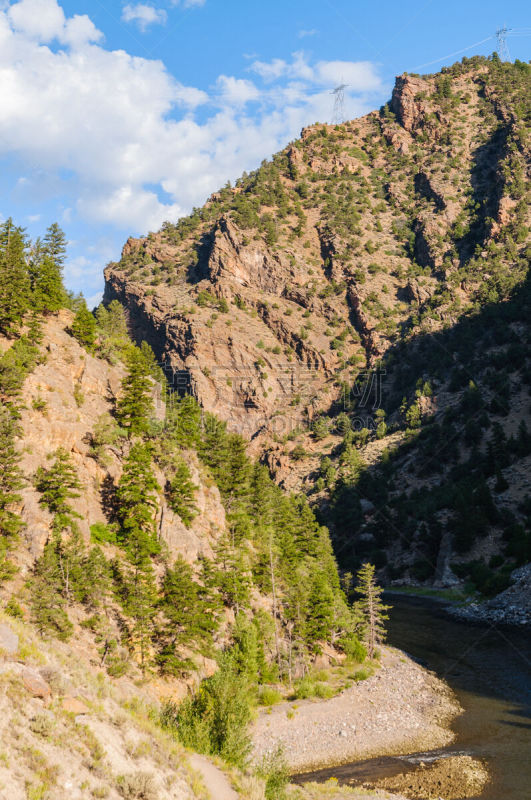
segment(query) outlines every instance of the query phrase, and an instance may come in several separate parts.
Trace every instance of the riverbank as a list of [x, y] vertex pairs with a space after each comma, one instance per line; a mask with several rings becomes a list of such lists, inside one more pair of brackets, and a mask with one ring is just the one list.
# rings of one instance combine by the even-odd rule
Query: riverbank
[[257, 760], [281, 747], [291, 771], [295, 773], [382, 755], [402, 754], [443, 747], [454, 739], [449, 725], [461, 711], [459, 704], [446, 684], [397, 649], [385, 647], [383, 651], [381, 667], [373, 676], [350, 687], [332, 699], [320, 701], [299, 701], [280, 704], [260, 713], [252, 728], [254, 756]]
[[462, 620], [487, 624], [500, 624], [526, 627], [531, 625], [531, 563], [513, 571], [511, 576], [513, 583], [510, 587], [490, 600], [475, 602], [459, 606], [450, 606], [444, 610], [451, 615]]

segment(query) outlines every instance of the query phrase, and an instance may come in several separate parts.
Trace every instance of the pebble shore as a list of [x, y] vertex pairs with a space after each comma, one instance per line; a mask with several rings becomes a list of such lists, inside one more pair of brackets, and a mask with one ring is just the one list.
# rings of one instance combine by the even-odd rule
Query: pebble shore
[[292, 773], [307, 771], [321, 767], [382, 755], [402, 754], [441, 747], [452, 741], [453, 735], [449, 727], [452, 720], [462, 710], [447, 685], [401, 652], [392, 648], [384, 648], [381, 668], [371, 677], [354, 685], [332, 699], [317, 701], [308, 700], [281, 704], [261, 712], [253, 727], [254, 758], [258, 760], [281, 746]]

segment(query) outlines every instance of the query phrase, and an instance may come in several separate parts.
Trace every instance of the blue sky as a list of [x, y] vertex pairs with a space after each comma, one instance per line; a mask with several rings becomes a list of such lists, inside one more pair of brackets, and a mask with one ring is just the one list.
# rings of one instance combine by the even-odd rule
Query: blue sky
[[389, 0], [303, 0], [255, 2], [236, 0], [62, 0], [0, 1], [0, 216], [12, 215], [33, 237], [57, 219], [70, 240], [66, 284], [95, 302], [102, 288], [102, 269], [109, 260], [118, 258], [125, 238], [158, 228], [164, 219], [174, 220], [202, 202], [219, 186], [252, 168], [299, 134], [300, 128], [315, 121], [330, 121], [333, 103], [330, 91], [341, 79], [348, 83], [346, 104], [348, 118], [378, 107], [389, 98], [395, 75], [405, 71], [431, 72], [466, 55], [491, 53], [496, 47], [494, 31], [505, 23], [516, 32], [507, 38], [511, 57], [529, 60], [531, 31], [527, 1], [511, 0], [502, 5], [491, 1]]

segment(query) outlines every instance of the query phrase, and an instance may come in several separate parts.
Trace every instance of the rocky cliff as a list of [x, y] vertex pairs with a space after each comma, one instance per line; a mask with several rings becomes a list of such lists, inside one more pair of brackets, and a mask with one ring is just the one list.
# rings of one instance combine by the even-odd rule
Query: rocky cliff
[[[21, 395], [20, 440], [22, 444], [20, 466], [27, 480], [21, 491], [20, 514], [24, 523], [24, 541], [28, 547], [16, 549], [16, 557], [24, 568], [19, 577], [24, 577], [28, 568], [41, 553], [50, 533], [51, 516], [41, 503], [33, 478], [39, 467], [49, 465], [51, 456], [60, 448], [64, 448], [70, 455], [81, 482], [79, 497], [75, 499], [75, 509], [80, 515], [79, 526], [85, 540], [90, 541], [90, 526], [99, 522], [105, 524], [108, 520], [105, 487], [117, 484], [121, 475], [127, 447], [118, 445], [107, 447], [104, 459], [96, 457], [90, 440], [99, 420], [109, 416], [113, 410], [125, 372], [121, 362], [114, 365], [87, 352], [67, 331], [74, 315], [65, 310], [46, 320], [43, 330], [43, 360], [27, 378]], [[217, 487], [207, 480], [194, 452], [183, 452], [197, 488], [195, 499], [198, 512], [188, 529], [168, 505], [165, 496], [161, 494], [157, 517], [157, 526], [160, 538], [167, 545], [171, 560], [180, 555], [193, 564], [201, 554], [212, 558], [212, 545], [225, 531], [225, 512]], [[155, 405], [159, 418], [164, 416], [164, 404], [161, 398], [160, 386], [154, 385]], [[165, 485], [162, 473], [157, 471], [158, 485]]]
[[503, 274], [524, 270], [517, 260], [525, 248], [525, 234], [517, 234], [514, 254], [506, 253], [501, 244], [529, 221], [518, 187], [527, 175], [528, 154], [513, 99], [497, 86], [492, 65], [481, 64], [426, 78], [399, 76], [390, 104], [381, 111], [338, 127], [315, 125], [255, 173], [214, 195], [203, 209], [174, 226], [167, 224], [160, 233], [126, 243], [120, 262], [106, 269], [106, 300], [117, 298], [127, 306], [135, 335], [148, 340], [168, 368], [188, 374], [199, 401], [263, 447], [309, 421], [339, 396], [341, 382], [350, 382], [360, 369], [372, 366], [396, 342], [421, 331], [433, 331], [450, 324], [472, 307], [485, 283], [500, 281], [486, 266], [486, 254], [496, 254]]
[[[527, 445], [487, 468], [474, 454], [485, 451], [494, 424], [505, 440], [527, 424], [526, 387], [511, 374], [512, 357], [527, 375], [521, 343], [528, 339], [526, 278], [530, 256], [527, 181], [529, 174], [529, 65], [479, 58], [467, 59], [433, 76], [398, 76], [391, 101], [379, 111], [340, 126], [314, 125], [258, 170], [217, 193], [189, 217], [126, 244], [120, 261], [107, 267], [105, 301], [116, 298], [126, 306], [133, 334], [148, 340], [174, 379], [248, 439], [252, 450], [261, 455], [280, 484], [311, 492], [339, 540], [338, 554], [354, 565], [364, 556], [393, 564], [386, 577], [451, 581], [450, 562], [486, 562], [503, 552], [510, 525], [527, 525], [526, 483], [517, 476], [526, 469]], [[473, 479], [472, 495], [486, 479], [489, 492], [500, 489], [494, 513], [456, 550], [452, 541], [467, 525], [449, 486], [459, 480], [456, 464]], [[419, 518], [410, 498], [441, 494]], [[448, 435], [422, 443], [421, 430], [448, 430]], [[423, 469], [430, 446], [438, 464]], [[485, 412], [478, 433], [474, 433], [480, 408]], [[454, 417], [462, 407], [469, 408], [460, 423]], [[349, 454], [353, 443], [358, 451], [358, 466]], [[370, 486], [371, 475], [382, 491]]]

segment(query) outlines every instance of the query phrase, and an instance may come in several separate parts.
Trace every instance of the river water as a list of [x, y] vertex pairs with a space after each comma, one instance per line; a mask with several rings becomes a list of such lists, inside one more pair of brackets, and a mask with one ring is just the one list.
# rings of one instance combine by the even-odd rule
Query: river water
[[[434, 671], [452, 687], [465, 711], [452, 725], [457, 738], [446, 750], [433, 752], [432, 756], [456, 753], [465, 753], [485, 760], [493, 778], [478, 800], [531, 800], [531, 638], [525, 630], [498, 626], [475, 625], [450, 618], [444, 611], [441, 603], [427, 599], [387, 594], [385, 600], [394, 606], [390, 613], [388, 642], [406, 652]], [[333, 774], [340, 782], [352, 785], [401, 771], [407, 763], [414, 769], [415, 759], [381, 758], [337, 767], [304, 776], [306, 780], [324, 781]], [[430, 753], [421, 755], [424, 762], [430, 760]]]

